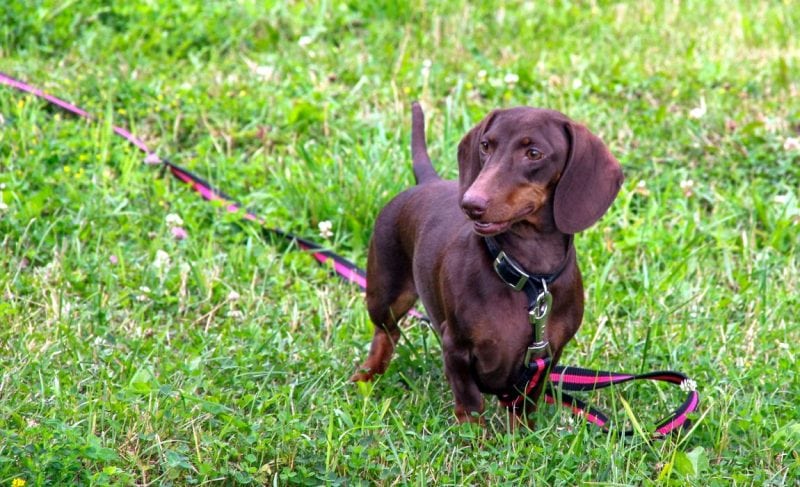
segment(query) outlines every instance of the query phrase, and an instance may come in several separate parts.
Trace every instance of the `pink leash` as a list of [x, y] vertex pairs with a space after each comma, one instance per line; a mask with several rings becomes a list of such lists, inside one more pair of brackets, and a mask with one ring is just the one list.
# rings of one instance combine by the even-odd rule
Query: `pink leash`
[[[152, 152], [144, 142], [125, 129], [117, 126], [112, 126], [113, 131], [145, 153], [145, 164], [163, 164], [178, 179], [188, 184], [205, 199], [209, 201], [218, 201], [224, 203], [227, 211], [234, 213], [241, 211], [243, 206], [224, 193], [213, 188], [209, 183], [187, 170]], [[321, 264], [332, 262], [333, 270], [346, 281], [356, 284], [364, 291], [366, 287], [366, 275], [360, 268], [350, 261], [330, 251], [315, 243], [279, 229], [267, 227], [265, 221], [250, 211], [245, 210], [242, 219], [259, 223], [265, 231], [296, 243], [301, 249], [311, 251], [312, 256]], [[8, 75], [0, 71], [0, 83], [43, 99], [69, 113], [88, 120], [97, 120], [94, 116], [78, 107]]]
[[[656, 425], [652, 434], [656, 437], [662, 437], [690, 424], [689, 415], [695, 411], [699, 404], [699, 396], [694, 382], [682, 373], [670, 371], [662, 371], [636, 375], [592, 370], [565, 366], [556, 366], [549, 371], [549, 386], [545, 392], [545, 401], [550, 404], [560, 403], [587, 421], [607, 430], [610, 419], [600, 411], [565, 392], [590, 391], [637, 380], [650, 380], [670, 383], [678, 386], [688, 394], [681, 406]], [[134, 145], [145, 154], [145, 164], [163, 164], [173, 176], [187, 184], [206, 200], [222, 202], [228, 211], [234, 213], [243, 211], [242, 219], [258, 223], [264, 231], [295, 243], [302, 249], [308, 251], [322, 265], [332, 265], [334, 272], [346, 281], [356, 284], [362, 291], [366, 289], [366, 273], [352, 262], [313, 242], [277, 228], [268, 227], [265, 221], [223, 192], [216, 189], [203, 179], [151, 151], [143, 141], [124, 128], [112, 126], [114, 132]], [[94, 116], [78, 107], [8, 75], [0, 71], [0, 83], [45, 100], [67, 112], [88, 120], [98, 120]], [[529, 365], [527, 380], [515, 395], [500, 395], [501, 404], [510, 409], [522, 407], [528, 393], [532, 391], [544, 376], [549, 367], [549, 359], [538, 359]], [[409, 314], [417, 318], [426, 319], [419, 311], [413, 309]], [[631, 435], [633, 431], [626, 431], [622, 434]]]

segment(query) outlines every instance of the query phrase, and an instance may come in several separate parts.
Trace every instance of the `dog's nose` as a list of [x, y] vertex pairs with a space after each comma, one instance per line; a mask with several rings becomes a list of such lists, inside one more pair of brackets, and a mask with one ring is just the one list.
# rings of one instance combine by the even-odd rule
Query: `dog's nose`
[[461, 207], [470, 219], [477, 220], [481, 218], [485, 213], [488, 207], [488, 200], [484, 197], [468, 193], [467, 192], [464, 196], [461, 203]]

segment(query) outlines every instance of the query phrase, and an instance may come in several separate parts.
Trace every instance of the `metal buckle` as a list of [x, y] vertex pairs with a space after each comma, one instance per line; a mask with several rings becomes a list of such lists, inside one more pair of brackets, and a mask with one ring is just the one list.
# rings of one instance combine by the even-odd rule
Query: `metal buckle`
[[528, 313], [530, 323], [533, 329], [533, 342], [527, 349], [524, 360], [524, 364], [529, 364], [532, 359], [537, 359], [547, 355], [548, 351], [549, 342], [544, 339], [544, 329], [552, 307], [552, 296], [547, 287], [546, 281], [541, 279], [542, 291], [536, 298]]
[[533, 360], [545, 357], [547, 355], [549, 344], [549, 342], [545, 341], [541, 341], [533, 344], [528, 347], [525, 356], [523, 365], [528, 366]]
[[552, 302], [552, 295], [547, 288], [546, 282], [542, 279], [543, 291], [537, 296], [533, 305], [529, 311], [529, 320], [531, 324], [544, 324], [550, 314]]
[[[514, 290], [519, 291], [524, 287], [530, 276], [525, 272], [510, 258], [506, 255], [504, 251], [500, 251], [495, 260], [493, 266], [495, 271], [507, 285], [513, 288]], [[520, 275], [518, 282], [514, 283], [506, 280], [505, 274], [500, 268], [505, 265], [508, 266]]]

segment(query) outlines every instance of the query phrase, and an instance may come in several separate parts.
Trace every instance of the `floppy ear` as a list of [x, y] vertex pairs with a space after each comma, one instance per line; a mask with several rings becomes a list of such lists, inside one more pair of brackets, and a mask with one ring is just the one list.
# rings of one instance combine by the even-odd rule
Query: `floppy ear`
[[570, 149], [564, 172], [556, 188], [554, 198], [554, 217], [556, 226], [562, 233], [573, 234], [584, 230], [596, 222], [607, 210], [615, 198], [624, 179], [621, 166], [601, 140], [582, 125], [569, 122], [566, 126], [570, 141]]
[[457, 155], [459, 167], [459, 189], [461, 197], [474, 182], [481, 170], [480, 152], [479, 147], [480, 139], [497, 112], [492, 111], [463, 137], [458, 146], [458, 150]]

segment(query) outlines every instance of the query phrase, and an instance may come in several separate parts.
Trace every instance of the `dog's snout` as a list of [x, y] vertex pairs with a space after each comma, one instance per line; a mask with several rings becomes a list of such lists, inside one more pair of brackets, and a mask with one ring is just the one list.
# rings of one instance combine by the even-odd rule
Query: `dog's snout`
[[461, 205], [463, 210], [470, 219], [477, 220], [481, 218], [485, 213], [488, 207], [488, 200], [484, 197], [467, 192], [462, 199]]

